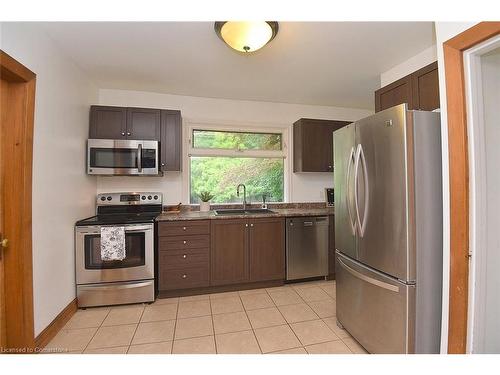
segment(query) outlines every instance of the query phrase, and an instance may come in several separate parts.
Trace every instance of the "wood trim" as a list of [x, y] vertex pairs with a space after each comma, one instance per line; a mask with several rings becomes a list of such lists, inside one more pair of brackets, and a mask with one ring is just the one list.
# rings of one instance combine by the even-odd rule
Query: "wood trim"
[[[32, 254], [32, 169], [35, 92], [36, 78], [35, 74], [0, 49], [0, 67], [1, 79], [8, 83], [8, 105], [1, 120], [6, 122], [2, 127], [8, 123], [9, 127], [2, 128], [2, 159], [6, 161], [3, 176], [2, 202], [3, 206], [3, 223], [5, 234], [9, 239], [10, 244], [4, 255], [6, 339], [7, 348], [24, 348], [28, 350], [34, 346], [33, 299]], [[9, 196], [9, 200], [4, 200], [4, 196]]]
[[77, 302], [76, 298], [70, 302], [56, 317], [35, 339], [35, 351], [38, 351], [44, 348], [56, 335], [64, 326], [76, 312], [78, 309]]
[[500, 22], [482, 22], [447, 41], [443, 44], [445, 67], [448, 127], [449, 163], [450, 215], [450, 283], [448, 339], [448, 353], [466, 353], [467, 330], [468, 292], [469, 262], [468, 254], [469, 240], [469, 179], [465, 84], [463, 66], [463, 52], [468, 49], [500, 33]]
[[37, 75], [30, 70], [18, 62], [13, 58], [2, 50], [0, 50], [0, 74], [3, 79], [10, 82], [27, 82], [35, 79]]

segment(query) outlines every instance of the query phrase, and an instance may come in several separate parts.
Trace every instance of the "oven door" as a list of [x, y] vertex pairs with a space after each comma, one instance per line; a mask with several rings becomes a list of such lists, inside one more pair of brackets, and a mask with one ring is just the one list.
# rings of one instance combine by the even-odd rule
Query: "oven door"
[[123, 225], [125, 228], [125, 250], [126, 255], [124, 259], [120, 261], [103, 261], [101, 257], [101, 226], [94, 226], [76, 227], [76, 258], [75, 262], [76, 270], [76, 284], [87, 284], [105, 282], [114, 282], [154, 279], [154, 226], [151, 222], [150, 224], [137, 224]]
[[87, 150], [87, 173], [94, 175], [158, 175], [158, 141], [123, 140], [89, 139]]

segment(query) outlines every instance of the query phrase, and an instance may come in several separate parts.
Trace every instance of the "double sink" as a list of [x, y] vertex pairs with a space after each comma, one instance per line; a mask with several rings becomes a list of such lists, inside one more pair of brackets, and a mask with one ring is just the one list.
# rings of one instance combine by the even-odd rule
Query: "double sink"
[[218, 215], [242, 215], [261, 214], [271, 214], [275, 212], [266, 208], [255, 208], [253, 209], [223, 209], [215, 210], [215, 214]]

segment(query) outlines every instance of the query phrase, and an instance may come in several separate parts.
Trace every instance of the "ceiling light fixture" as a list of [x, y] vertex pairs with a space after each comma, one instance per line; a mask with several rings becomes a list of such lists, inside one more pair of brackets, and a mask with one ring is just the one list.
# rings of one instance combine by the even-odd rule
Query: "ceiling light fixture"
[[223, 22], [215, 22], [214, 28], [217, 35], [230, 47], [240, 52], [254, 52], [263, 47], [273, 39], [277, 35], [278, 29], [278, 22], [272, 21], [225, 21]]

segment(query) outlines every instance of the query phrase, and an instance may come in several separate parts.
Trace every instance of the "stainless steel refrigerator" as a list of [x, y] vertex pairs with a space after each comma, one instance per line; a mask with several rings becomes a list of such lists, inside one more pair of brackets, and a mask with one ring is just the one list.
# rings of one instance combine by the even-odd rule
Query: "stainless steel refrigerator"
[[334, 132], [334, 167], [336, 274], [336, 311], [338, 324], [344, 327], [369, 353], [438, 353], [440, 345], [442, 289], [442, 183], [440, 117], [439, 113], [407, 110], [406, 103], [377, 113]]

